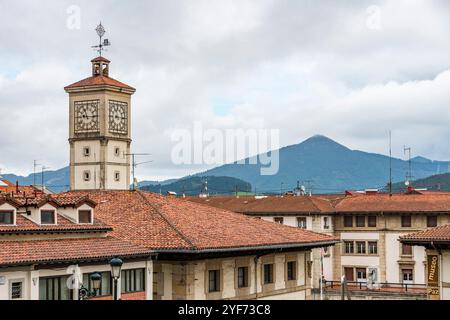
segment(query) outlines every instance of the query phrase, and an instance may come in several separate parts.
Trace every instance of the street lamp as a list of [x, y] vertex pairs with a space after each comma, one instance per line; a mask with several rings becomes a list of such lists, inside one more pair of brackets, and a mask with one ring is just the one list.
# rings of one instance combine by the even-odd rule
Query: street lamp
[[113, 258], [110, 262], [111, 270], [111, 274], [114, 281], [114, 300], [118, 300], [118, 289], [117, 287], [118, 283], [118, 279], [120, 278], [121, 274], [121, 270], [123, 263], [123, 261], [119, 258]]
[[87, 289], [83, 285], [79, 290], [79, 298], [80, 300], [84, 300], [97, 296], [99, 289], [100, 289], [102, 277], [100, 273], [96, 272], [89, 275], [90, 282], [90, 288], [92, 288], [92, 290]]

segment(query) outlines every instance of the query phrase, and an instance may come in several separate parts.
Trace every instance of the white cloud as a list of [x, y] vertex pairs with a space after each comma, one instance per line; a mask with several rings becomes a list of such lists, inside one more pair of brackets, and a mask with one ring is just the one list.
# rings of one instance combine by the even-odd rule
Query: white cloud
[[[62, 87], [90, 75], [89, 60], [96, 54], [89, 48], [98, 40], [93, 29], [101, 19], [113, 44], [106, 54], [112, 61], [111, 70], [112, 76], [137, 88], [133, 101], [133, 147], [136, 152], [152, 152], [154, 163], [138, 168], [138, 175], [148, 178], [179, 176], [198, 171], [204, 167], [176, 167], [170, 163], [170, 129], [191, 127], [194, 121], [203, 121], [205, 127], [224, 128], [280, 128], [283, 145], [297, 143], [316, 133], [325, 134], [354, 148], [386, 153], [387, 129], [393, 129], [396, 154], [401, 157], [403, 144], [412, 145], [414, 153], [434, 158], [450, 159], [450, 152], [446, 151], [447, 124], [450, 120], [449, 102], [450, 38], [450, 12], [448, 2], [420, 0], [350, 1], [338, 5], [335, 1], [228, 1], [151, 1], [126, 3], [122, 1], [78, 1], [81, 11], [81, 30], [66, 29], [67, 9], [73, 1], [49, 1], [43, 2], [2, 0], [0, 4], [0, 37], [7, 46], [2, 48], [0, 74], [0, 110], [2, 117], [2, 136], [0, 146], [0, 160], [9, 172], [28, 173], [32, 170], [32, 160], [38, 158], [55, 169], [68, 163], [68, 101]], [[381, 26], [378, 31], [367, 28], [367, 8], [371, 5], [380, 6]], [[224, 114], [214, 113], [214, 100], [228, 105]]]

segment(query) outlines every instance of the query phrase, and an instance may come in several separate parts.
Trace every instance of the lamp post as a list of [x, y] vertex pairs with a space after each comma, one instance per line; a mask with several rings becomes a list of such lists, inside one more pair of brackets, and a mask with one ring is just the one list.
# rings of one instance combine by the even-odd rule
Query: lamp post
[[113, 298], [114, 300], [118, 300], [118, 279], [120, 278], [121, 274], [121, 270], [123, 263], [123, 261], [119, 258], [114, 258], [110, 261], [111, 271], [111, 275], [114, 281], [114, 291]]
[[102, 275], [97, 272], [90, 274], [89, 278], [90, 280], [90, 288], [92, 288], [92, 290], [87, 289], [83, 285], [79, 290], [79, 298], [80, 300], [84, 300], [97, 296], [99, 290], [101, 285]]

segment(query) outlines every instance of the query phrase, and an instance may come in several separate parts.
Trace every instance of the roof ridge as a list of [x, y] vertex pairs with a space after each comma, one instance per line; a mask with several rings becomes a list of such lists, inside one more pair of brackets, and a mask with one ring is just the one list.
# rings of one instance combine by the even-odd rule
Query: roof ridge
[[151, 203], [143, 193], [142, 191], [138, 190], [137, 191], [137, 192], [145, 202], [145, 203], [149, 205], [166, 221], [172, 229], [174, 229], [179, 235], [185, 241], [194, 249], [198, 249], [197, 248], [192, 241], [167, 218], [166, 215], [161, 212], [155, 205]]

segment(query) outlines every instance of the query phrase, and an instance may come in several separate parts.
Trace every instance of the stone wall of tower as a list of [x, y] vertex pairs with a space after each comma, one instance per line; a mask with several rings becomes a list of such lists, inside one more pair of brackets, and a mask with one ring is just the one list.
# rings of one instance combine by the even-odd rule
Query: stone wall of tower
[[[69, 132], [70, 154], [70, 186], [71, 190], [91, 190], [95, 189], [108, 190], [125, 190], [129, 189], [130, 183], [130, 157], [126, 154], [130, 154], [131, 136], [131, 95], [127, 93], [117, 92], [103, 88], [96, 89], [92, 88], [87, 88], [84, 90], [77, 90], [77, 92], [69, 92]], [[85, 101], [94, 101], [99, 101], [98, 108], [98, 130], [94, 132], [80, 133], [76, 131], [75, 112], [75, 103]], [[110, 131], [110, 101], [117, 101], [126, 103], [127, 107], [127, 132], [119, 134]], [[89, 179], [86, 179], [86, 172], [89, 172]], [[90, 150], [86, 155], [86, 149]]]

